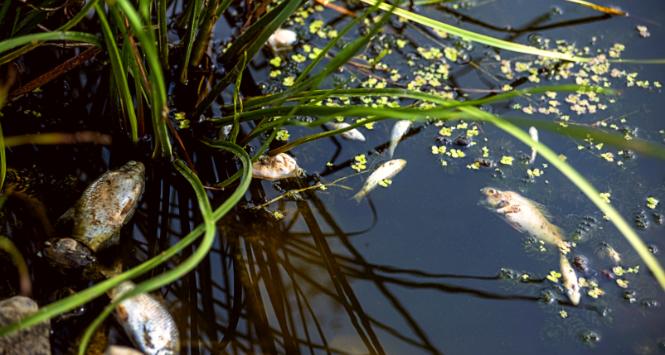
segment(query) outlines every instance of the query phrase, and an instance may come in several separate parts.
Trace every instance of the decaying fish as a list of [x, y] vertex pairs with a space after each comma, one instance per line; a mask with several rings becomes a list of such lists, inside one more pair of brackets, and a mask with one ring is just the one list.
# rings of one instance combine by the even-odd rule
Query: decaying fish
[[382, 164], [373, 172], [370, 175], [364, 184], [360, 191], [353, 196], [354, 199], [359, 202], [383, 180], [392, 178], [402, 170], [406, 165], [406, 160], [402, 159], [393, 159]]
[[291, 177], [296, 177], [302, 175], [302, 170], [298, 165], [295, 159], [286, 153], [281, 153], [274, 156], [264, 156], [259, 158], [252, 166], [252, 174], [254, 178], [272, 181], [274, 181]]
[[268, 38], [268, 44], [271, 49], [275, 52], [280, 52], [288, 50], [297, 42], [297, 35], [294, 31], [287, 29], [283, 29], [279, 28]]
[[120, 229], [130, 220], [134, 213], [144, 189], [145, 183], [145, 167], [141, 162], [130, 161], [116, 170], [107, 171], [91, 184], [83, 193], [77, 203], [60, 217], [60, 222], [73, 222], [72, 238], [82, 243], [94, 252], [118, 243]]
[[562, 253], [560, 256], [560, 267], [562, 278], [562, 283], [567, 295], [569, 299], [573, 305], [578, 305], [580, 301], [581, 297], [581, 292], [577, 276], [573, 268], [565, 255]]
[[95, 262], [94, 253], [119, 242], [120, 230], [132, 217], [143, 192], [145, 183], [145, 167], [141, 162], [130, 161], [118, 169], [106, 172], [85, 189], [82, 195], [75, 205], [63, 214], [57, 223], [71, 227], [71, 232], [68, 237], [50, 240], [46, 244], [44, 252], [51, 262], [66, 269], [70, 268], [87, 267]]
[[[365, 142], [366, 138], [358, 129], [354, 128], [340, 133], [340, 136], [345, 139], [359, 141]], [[346, 128], [350, 126], [350, 124], [343, 122], [326, 122], [324, 125], [327, 129], [332, 130], [342, 129]]]
[[[115, 317], [123, 327], [134, 343], [143, 353], [150, 355], [163, 355], [178, 354], [180, 347], [179, 333], [175, 322], [167, 309], [151, 295], [145, 293], [141, 293], [119, 303], [116, 308]], [[110, 292], [111, 299], [115, 300], [123, 294], [136, 286], [130, 282], [123, 282]]]
[[563, 235], [559, 228], [550, 222], [547, 214], [541, 205], [524, 197], [517, 193], [512, 191], [503, 191], [490, 187], [486, 187], [480, 190], [485, 197], [485, 202], [492, 210], [500, 215], [512, 226], [520, 232], [524, 232], [547, 243], [557, 246], [564, 254], [570, 252], [570, 244], [563, 240]]
[[[532, 125], [529, 129], [529, 134], [532, 139], [536, 142], [540, 141], [539, 140], [538, 130], [534, 127]], [[535, 148], [533, 146], [531, 149], [531, 155], [529, 160], [529, 164], [533, 164], [534, 163], [537, 156], [537, 152]]]
[[619, 265], [621, 263], [622, 259], [622, 258], [619, 252], [614, 249], [610, 244], [606, 242], [602, 242], [598, 250], [599, 255], [608, 259], [615, 265]]
[[404, 135], [409, 129], [413, 122], [409, 120], [401, 120], [396, 122], [392, 129], [388, 151], [390, 159], [392, 158], [395, 150], [397, 146], [401, 139]]

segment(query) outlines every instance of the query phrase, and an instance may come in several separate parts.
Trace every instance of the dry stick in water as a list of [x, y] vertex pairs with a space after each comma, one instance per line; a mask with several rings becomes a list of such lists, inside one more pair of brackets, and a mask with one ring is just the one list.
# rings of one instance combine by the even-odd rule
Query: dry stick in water
[[101, 48], [94, 47], [85, 50], [80, 54], [64, 62], [13, 91], [9, 94], [10, 98], [14, 99], [31, 92], [66, 73], [79, 66], [96, 55], [101, 52]]
[[45, 133], [14, 136], [5, 137], [5, 147], [12, 147], [29, 144], [44, 145], [70, 144], [87, 143], [91, 143], [105, 145], [111, 145], [112, 140], [110, 135], [92, 131], [79, 131], [81, 132], [69, 133]]

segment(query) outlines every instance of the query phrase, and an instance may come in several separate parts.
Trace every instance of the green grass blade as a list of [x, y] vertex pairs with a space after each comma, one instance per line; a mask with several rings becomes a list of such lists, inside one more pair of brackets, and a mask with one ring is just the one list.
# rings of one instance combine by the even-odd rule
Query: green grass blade
[[241, 59], [246, 51], [247, 57], [251, 59], [266, 42], [271, 34], [275, 32], [300, 6], [302, 2], [301, 0], [293, 0], [291, 1], [284, 1], [268, 12], [252, 25], [225, 51], [220, 60], [224, 65], [230, 68], [227, 74], [220, 80], [215, 85], [199, 104], [198, 104], [192, 117], [199, 117], [228, 86], [234, 81], [234, 77], [240, 72]]
[[4, 183], [6, 178], [6, 152], [5, 141], [3, 131], [1, 125], [0, 126], [0, 191], [2, 191], [4, 187]]
[[187, 81], [190, 60], [195, 40], [195, 37], [198, 31], [199, 27], [199, 16], [201, 12], [202, 0], [194, 0], [193, 11], [190, 12], [190, 17], [188, 26], [188, 30], [186, 38], [186, 51], [184, 57], [183, 64], [181, 69], [180, 80], [181, 83], [186, 83]]
[[168, 68], [168, 40], [167, 35], [168, 31], [167, 22], [167, 16], [168, 0], [158, 0], [157, 11], [159, 46], [160, 55], [162, 64], [164, 68]]
[[32, 44], [50, 41], [67, 41], [87, 43], [100, 46], [98, 38], [91, 34], [82, 32], [64, 31], [52, 31], [54, 32], [49, 32], [26, 35], [11, 38], [0, 42], [0, 54], [11, 49], [28, 44]]
[[172, 149], [170, 139], [166, 122], [168, 113], [166, 94], [166, 87], [163, 75], [158, 51], [157, 50], [155, 37], [151, 27], [145, 27], [140, 16], [136, 11], [129, 0], [116, 0], [112, 5], [121, 10], [126, 17], [134, 33], [138, 39], [144, 52], [149, 68], [150, 81], [152, 86], [151, 94], [152, 110], [151, 108], [153, 129], [155, 134], [156, 140], [155, 149], [160, 152], [160, 156], [170, 158], [172, 155]]
[[[406, 20], [410, 21], [457, 36], [465, 40], [484, 44], [493, 47], [515, 52], [540, 56], [576, 62], [589, 62], [591, 59], [553, 51], [544, 50], [534, 47], [502, 40], [497, 38], [481, 34], [437, 21], [425, 16], [414, 13], [400, 8], [393, 9], [394, 14]], [[378, 6], [384, 11], [391, 11], [391, 5], [383, 3]], [[360, 0], [369, 5], [375, 5], [380, 2], [376, 0]]]
[[[55, 30], [55, 32], [59, 32], [66, 31], [70, 29], [80, 22], [90, 12], [94, 5], [98, 3], [99, 0], [90, 0], [82, 7], [80, 11], [64, 24]], [[0, 65], [10, 62], [40, 45], [40, 43], [32, 43], [26, 45], [23, 47], [4, 56], [0, 57]], [[11, 1], [7, 1], [4, 3], [10, 4], [13, 2]]]
[[124, 64], [115, 41], [114, 35], [110, 27], [103, 9], [101, 5], [96, 5], [95, 10], [100, 21], [101, 26], [111, 64], [111, 68], [115, 81], [116, 87], [119, 92], [124, 112], [126, 113], [130, 124], [130, 133], [132, 142], [138, 142], [138, 125], [132, 97], [130, 91]]

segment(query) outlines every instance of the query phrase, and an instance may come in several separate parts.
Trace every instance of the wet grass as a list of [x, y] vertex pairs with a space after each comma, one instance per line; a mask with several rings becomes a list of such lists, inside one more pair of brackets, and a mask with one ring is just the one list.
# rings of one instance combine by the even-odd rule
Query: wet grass
[[[276, 93], [253, 96], [242, 89], [249, 64], [263, 48], [269, 36], [304, 5], [304, 1], [283, 1], [266, 8], [256, 5], [248, 23], [232, 28], [235, 38], [216, 60], [225, 71], [203, 78], [198, 70], [214, 61], [206, 53], [220, 16], [230, 21], [231, 0], [211, 0], [203, 13], [203, 0], [188, 1], [181, 11], [181, 19], [173, 19], [178, 3], [165, 0], [132, 2], [123, 0], [105, 3], [91, 0], [52, 31], [38, 33], [40, 3], [33, 7], [5, 2], [0, 9], [0, 20], [14, 18], [3, 23], [16, 23], [24, 10], [35, 19], [30, 26], [3, 26], [4, 39], [0, 41], [0, 63], [12, 63], [49, 42], [97, 46], [108, 60], [111, 92], [127, 140], [136, 144], [147, 136], [154, 161], [173, 162], [170, 169], [180, 175], [194, 192], [198, 213], [183, 224], [197, 223], [172, 246], [167, 238], [154, 237], [160, 242], [147, 254], [153, 256], [122, 273], [41, 308], [39, 312], [18, 323], [0, 329], [0, 337], [68, 312], [103, 295], [121, 282], [144, 277], [135, 289], [105, 307], [87, 328], [79, 344], [79, 353], [84, 353], [93, 334], [123, 298], [185, 282], [194, 269], [199, 277], [212, 252], [220, 221], [250, 194], [259, 206], [261, 192], [250, 189], [251, 163], [263, 153], [276, 154], [373, 122], [385, 120], [443, 121], [470, 120], [489, 122], [525, 144], [533, 147], [577, 187], [617, 226], [665, 289], [665, 272], [633, 230], [611, 205], [602, 200], [597, 189], [546, 145], [532, 140], [520, 127], [534, 126], [579, 139], [589, 138], [665, 160], [665, 149], [661, 145], [574, 124], [565, 126], [531, 119], [499, 117], [477, 108], [523, 95], [547, 92], [582, 92], [586, 90], [608, 95], [617, 94], [611, 90], [577, 85], [538, 87], [503, 93], [476, 100], [459, 101], [415, 90], [396, 88], [374, 89], [326, 89], [322, 83], [362, 51], [394, 15], [459, 36], [465, 40], [520, 53], [567, 61], [588, 62], [586, 58], [505, 41], [458, 28], [379, 1], [363, 0], [368, 6], [341, 30], [338, 37], [330, 41], [295, 80], [293, 86]], [[230, 319], [223, 336], [212, 349], [222, 350], [232, 342], [234, 347], [254, 347], [229, 338], [252, 338], [264, 353], [291, 352], [306, 344], [311, 351], [330, 348], [304, 291], [303, 281], [326, 291], [343, 306], [366, 349], [377, 354], [385, 352], [374, 328], [379, 328], [429, 352], [437, 352], [428, 337], [384, 284], [408, 282], [388, 277], [374, 282], [415, 333], [413, 340], [366, 315], [350, 284], [349, 278], [375, 277], [377, 266], [366, 263], [307, 185], [298, 187], [308, 198], [296, 204], [314, 242], [308, 246], [293, 240], [277, 247], [249, 238], [226, 237], [225, 278], [235, 283], [224, 287]], [[291, 126], [316, 128], [338, 116], [362, 118], [348, 128], [304, 135], [283, 145], [274, 141], [277, 130]], [[82, 142], [54, 134], [11, 136], [5, 137], [0, 135], [0, 184], [4, 181], [6, 161], [5, 148], [20, 144], [57, 144]], [[204, 138], [204, 126], [187, 133], [174, 129], [173, 109], [183, 112], [192, 123], [221, 111], [221, 116], [205, 121], [215, 127], [232, 126], [228, 140]], [[359, 105], [323, 106], [314, 103], [330, 98], [357, 98], [380, 96], [431, 103], [427, 109], [413, 104], [396, 107], [371, 107]], [[297, 257], [315, 259], [329, 276], [332, 287], [321, 286], [291, 263]], [[322, 216], [352, 256], [351, 262], [334, 254], [315, 216]], [[214, 186], [234, 188], [220, 200], [212, 198], [198, 175], [223, 177]], [[378, 16], [365, 34], [348, 42], [333, 56], [330, 51], [364, 20]], [[313, 319], [317, 341], [306, 324], [302, 340], [287, 292], [294, 292], [301, 324]], [[206, 158], [222, 150], [236, 159], [216, 160], [215, 168], [205, 168]], [[505, 297], [477, 291], [439, 285], [444, 291], [468, 293], [480, 297]], [[247, 153], [251, 140], [260, 139], [260, 148], [251, 156]], [[181, 35], [181, 41], [170, 44], [168, 33], [171, 29]], [[245, 335], [237, 327], [242, 318], [249, 318]], [[219, 97], [231, 93], [232, 104], [219, 103]], [[169, 94], [173, 85], [185, 99]], [[267, 312], [273, 312], [278, 329], [268, 319]], [[0, 108], [8, 102], [8, 95], [0, 95]], [[164, 195], [157, 203], [169, 205], [169, 198]], [[84, 19], [89, 10], [94, 10], [94, 19]], [[266, 305], [262, 292], [267, 292], [271, 305]], [[315, 117], [308, 123], [297, 116]], [[211, 276], [201, 278], [211, 285]], [[290, 279], [282, 280], [284, 270]], [[213, 309], [212, 300], [205, 307]], [[218, 339], [212, 331], [208, 337]], [[317, 256], [306, 256], [304, 250]], [[240, 134], [249, 127], [249, 134]]]

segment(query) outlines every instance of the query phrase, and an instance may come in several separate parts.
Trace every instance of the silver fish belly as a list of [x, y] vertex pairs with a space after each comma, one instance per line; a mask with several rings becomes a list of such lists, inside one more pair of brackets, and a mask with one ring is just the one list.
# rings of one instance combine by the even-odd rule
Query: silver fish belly
[[360, 191], [353, 196], [354, 199], [359, 202], [370, 192], [377, 186], [379, 182], [385, 179], [389, 179], [393, 177], [401, 171], [406, 165], [406, 160], [402, 159], [393, 159], [382, 164], [373, 172], [370, 175], [364, 184]]
[[390, 159], [392, 158], [395, 150], [397, 146], [401, 139], [404, 135], [409, 129], [413, 122], [409, 120], [401, 120], [396, 122], [392, 129], [388, 151]]
[[572, 266], [564, 254], [560, 254], [560, 267], [562, 278], [562, 283], [566, 293], [569, 299], [573, 305], [578, 305], [581, 298], [581, 294], [577, 276]]
[[296, 177], [302, 174], [302, 170], [298, 165], [295, 159], [286, 153], [281, 153], [274, 156], [263, 156], [253, 163], [252, 168], [252, 174], [254, 178], [272, 181], [274, 181], [291, 177]]
[[[115, 317], [123, 327], [134, 343], [143, 353], [150, 355], [174, 355], [179, 353], [180, 348], [179, 333], [175, 322], [167, 309], [151, 295], [145, 293], [141, 293], [119, 303], [116, 308]], [[111, 291], [111, 299], [115, 300], [126, 292], [132, 289], [135, 285], [130, 282], [124, 282]]]
[[[365, 137], [358, 129], [354, 128], [340, 133], [341, 137], [348, 140], [362, 141], [363, 143], [366, 139]], [[334, 130], [348, 128], [350, 124], [343, 122], [328, 122], [323, 125], [330, 130]]]

